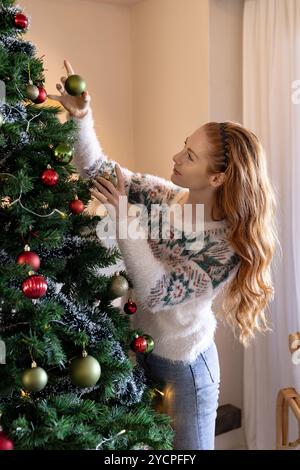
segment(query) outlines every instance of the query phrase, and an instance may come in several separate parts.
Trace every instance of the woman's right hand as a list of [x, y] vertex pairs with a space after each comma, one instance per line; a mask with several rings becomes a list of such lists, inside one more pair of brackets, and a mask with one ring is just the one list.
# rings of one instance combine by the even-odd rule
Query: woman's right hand
[[[91, 98], [88, 92], [84, 91], [81, 95], [75, 96], [69, 95], [65, 89], [64, 84], [68, 77], [61, 77], [62, 84], [59, 83], [55, 85], [57, 89], [62, 95], [46, 95], [51, 99], [55, 100], [61, 103], [64, 108], [74, 117], [83, 118], [87, 114], [90, 104]], [[68, 76], [76, 74], [75, 73], [70, 63], [66, 60], [64, 60], [64, 63]]]

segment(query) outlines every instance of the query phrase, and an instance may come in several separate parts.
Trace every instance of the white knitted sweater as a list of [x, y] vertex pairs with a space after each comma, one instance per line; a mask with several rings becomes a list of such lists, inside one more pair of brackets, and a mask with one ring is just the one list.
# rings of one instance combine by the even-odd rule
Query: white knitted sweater
[[[140, 329], [153, 337], [155, 344], [153, 353], [173, 361], [182, 361], [186, 363], [192, 363], [202, 351], [208, 348], [214, 339], [216, 321], [212, 308], [212, 301], [223, 289], [236, 274], [240, 264], [240, 258], [233, 250], [227, 239], [229, 227], [226, 220], [218, 222], [205, 222], [203, 234], [203, 247], [198, 250], [185, 250], [185, 241], [194, 239], [192, 233], [184, 232], [183, 238], [135, 239], [118, 239], [118, 245], [123, 257], [126, 269], [134, 287], [130, 296], [137, 304], [138, 308], [137, 312], [131, 316], [132, 327]], [[144, 204], [150, 212], [151, 204], [166, 204], [170, 206], [186, 194], [186, 190], [160, 177], [148, 174], [134, 173], [123, 167], [122, 171], [125, 182], [125, 188], [129, 204]], [[93, 177], [105, 170], [114, 174], [114, 160], [108, 160], [100, 145], [94, 129], [92, 111], [90, 108], [88, 113], [83, 119], [71, 118], [78, 123], [78, 132], [73, 157], [73, 163], [83, 177]]]

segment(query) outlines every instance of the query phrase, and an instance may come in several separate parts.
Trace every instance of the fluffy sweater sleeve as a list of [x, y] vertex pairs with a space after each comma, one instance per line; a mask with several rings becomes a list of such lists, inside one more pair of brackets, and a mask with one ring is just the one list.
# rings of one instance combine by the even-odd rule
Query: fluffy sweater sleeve
[[[121, 251], [128, 274], [131, 279], [142, 309], [155, 313], [163, 310], [170, 309], [174, 306], [179, 304], [183, 305], [196, 299], [203, 300], [213, 299], [224, 285], [231, 280], [238, 270], [240, 263], [240, 258], [229, 245], [226, 233], [226, 229], [222, 229], [205, 232], [203, 248], [197, 251], [187, 252], [180, 242], [176, 241], [173, 245], [164, 245], [163, 252], [167, 256], [156, 257], [148, 242], [145, 230], [141, 228], [141, 239], [118, 239], [118, 244]], [[176, 253], [175, 263], [171, 253]]]
[[[68, 118], [76, 122], [77, 126], [77, 131], [72, 161], [78, 171], [83, 178], [94, 178], [95, 176], [103, 174], [104, 171], [116, 177], [115, 168], [115, 161], [107, 157], [102, 148], [94, 128], [94, 121], [91, 107], [89, 107], [87, 115], [83, 118], [77, 118], [69, 115]], [[125, 191], [128, 197], [129, 204], [143, 204], [147, 205], [151, 202], [159, 202], [171, 200], [175, 194], [180, 192], [182, 189], [166, 179], [154, 175], [132, 171], [124, 167], [120, 167], [122, 172], [125, 184]]]

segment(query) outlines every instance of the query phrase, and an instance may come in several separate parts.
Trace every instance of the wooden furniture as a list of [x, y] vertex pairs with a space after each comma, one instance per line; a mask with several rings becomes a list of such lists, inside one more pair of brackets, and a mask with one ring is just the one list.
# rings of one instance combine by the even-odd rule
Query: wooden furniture
[[[300, 446], [300, 394], [293, 388], [284, 388], [279, 391], [277, 396], [276, 415], [276, 448], [281, 450], [286, 449], [291, 449]], [[289, 335], [289, 348], [292, 355], [292, 361], [294, 365], [299, 364], [300, 352], [300, 331]], [[289, 442], [289, 414], [290, 410], [293, 414], [298, 422], [298, 437], [295, 441]]]
[[[276, 449], [279, 450], [290, 449], [295, 448], [300, 445], [300, 396], [294, 388], [286, 388], [280, 390], [277, 396], [276, 417]], [[298, 422], [298, 430], [299, 436], [295, 441], [291, 442], [289, 440], [289, 432], [288, 428], [289, 422], [289, 411], [291, 410]]]

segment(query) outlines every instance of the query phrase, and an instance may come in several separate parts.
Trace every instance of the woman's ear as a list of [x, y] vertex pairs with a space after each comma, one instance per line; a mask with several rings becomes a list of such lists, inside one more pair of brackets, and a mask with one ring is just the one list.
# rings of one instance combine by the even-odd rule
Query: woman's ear
[[215, 188], [216, 188], [222, 185], [226, 179], [226, 176], [224, 172], [220, 172], [213, 175], [211, 175], [210, 180], [210, 184]]

